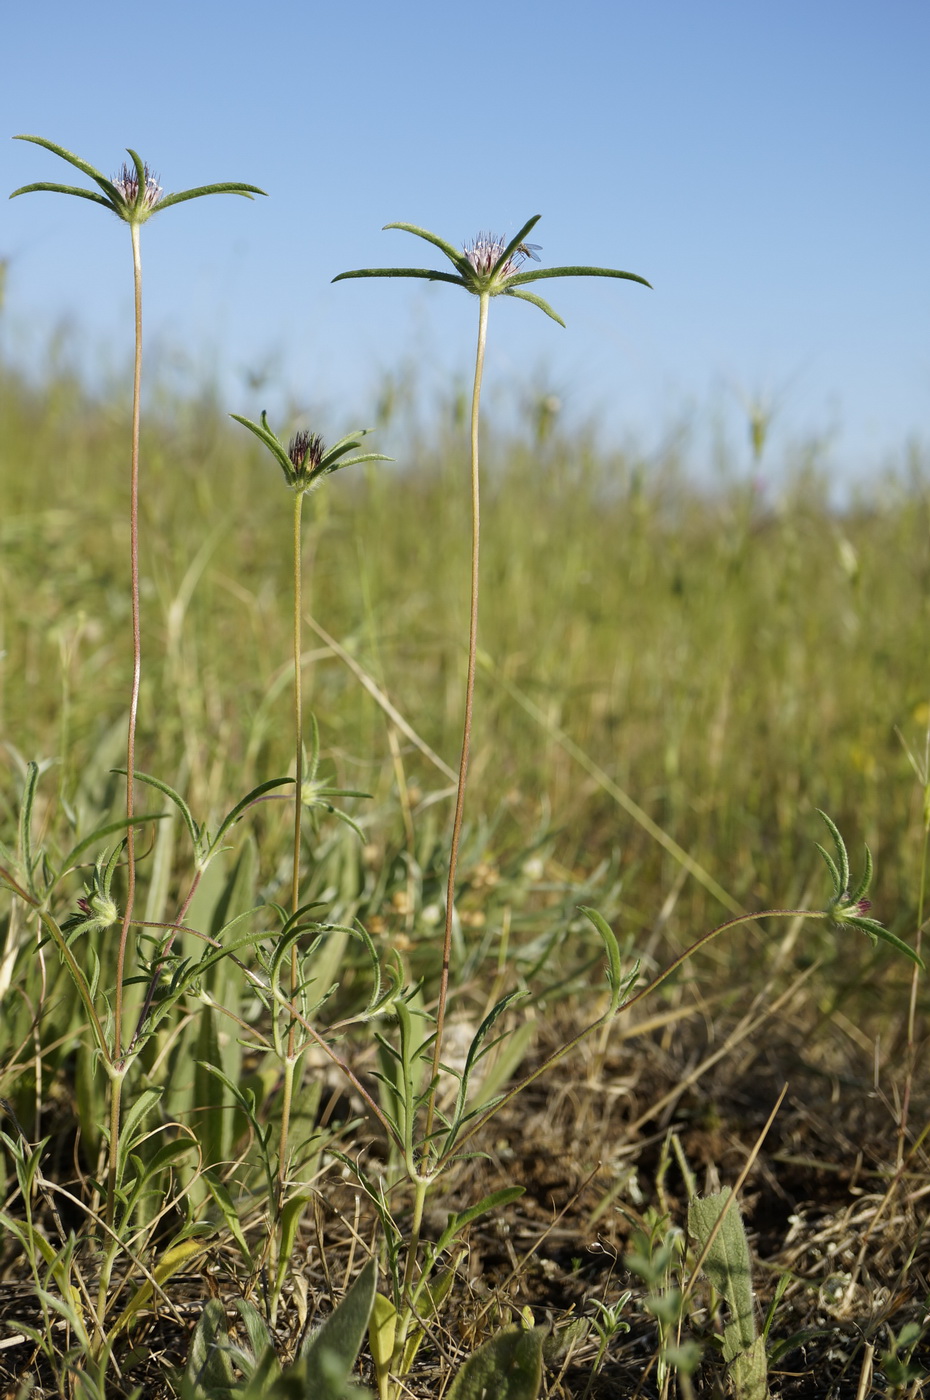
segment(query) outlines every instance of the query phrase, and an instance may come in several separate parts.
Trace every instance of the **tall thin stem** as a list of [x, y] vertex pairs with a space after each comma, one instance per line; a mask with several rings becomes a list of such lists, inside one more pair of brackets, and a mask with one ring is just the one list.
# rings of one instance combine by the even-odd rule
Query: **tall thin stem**
[[472, 527], [470, 625], [463, 734], [450, 853], [442, 961], [431, 1077], [431, 1087], [426, 1116], [426, 1139], [430, 1137], [433, 1123], [449, 982], [457, 863], [463, 820], [470, 750], [477, 651], [479, 583], [480, 507], [479, 478], [479, 432], [480, 398], [486, 341], [489, 301], [487, 292], [479, 296], [479, 320], [471, 416], [471, 469]]
[[[301, 520], [302, 516], [303, 491], [296, 489], [294, 495], [293, 532], [293, 598], [294, 726], [296, 751], [295, 766], [295, 800], [291, 910], [295, 915], [299, 907], [301, 843], [303, 760], [302, 686], [301, 654], [302, 626]], [[292, 994], [297, 975], [295, 949], [292, 979]]]
[[141, 676], [141, 635], [139, 581], [139, 511], [139, 453], [141, 406], [142, 336], [142, 280], [139, 224], [130, 223], [133, 257], [135, 326], [131, 456], [130, 510], [131, 601], [133, 664], [127, 743], [127, 791], [126, 796], [128, 885], [117, 958], [115, 1003], [113, 1061], [118, 1064], [122, 1056], [122, 1021], [124, 970], [135, 897], [136, 875], [135, 863], [134, 812], [135, 739]]
[[141, 676], [141, 639], [138, 538], [139, 534], [139, 461], [141, 401], [142, 340], [142, 277], [139, 224], [131, 223], [130, 227], [133, 260], [135, 326], [130, 487], [130, 551], [132, 638], [132, 679], [127, 739], [126, 818], [127, 891], [117, 956], [112, 1061], [115, 1072], [110, 1078], [110, 1122], [108, 1164], [108, 1184], [105, 1215], [106, 1224], [111, 1227], [115, 1216], [123, 1060], [123, 993], [126, 957], [135, 898], [136, 878], [134, 814], [135, 739]]
[[[302, 686], [301, 656], [302, 614], [301, 530], [303, 491], [295, 488], [293, 520], [293, 631], [295, 762], [295, 795], [291, 911], [295, 916], [299, 908], [301, 841], [303, 761]], [[292, 1020], [289, 1027], [279, 1141], [278, 1166], [279, 1209], [283, 1204], [287, 1172], [287, 1150], [297, 1048], [297, 1023]], [[299, 986], [299, 964], [297, 944], [293, 942], [291, 952], [290, 975], [290, 1000], [296, 1002]]]

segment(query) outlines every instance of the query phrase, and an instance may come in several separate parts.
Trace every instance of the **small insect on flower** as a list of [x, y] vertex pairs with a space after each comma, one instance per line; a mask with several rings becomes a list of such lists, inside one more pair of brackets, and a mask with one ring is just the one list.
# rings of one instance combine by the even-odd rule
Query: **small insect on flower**
[[536, 262], [542, 262], [538, 256], [538, 252], [542, 250], [542, 245], [538, 245], [525, 242], [519, 244], [516, 251], [531, 259]]

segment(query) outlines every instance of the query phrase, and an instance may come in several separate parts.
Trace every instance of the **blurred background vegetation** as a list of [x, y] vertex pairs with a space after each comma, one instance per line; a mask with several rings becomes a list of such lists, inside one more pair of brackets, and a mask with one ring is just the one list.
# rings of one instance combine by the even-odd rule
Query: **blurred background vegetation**
[[[878, 866], [873, 913], [903, 937], [914, 938], [924, 849], [924, 789], [907, 751], [922, 765], [930, 711], [926, 637], [930, 576], [930, 482], [926, 455], [915, 446], [842, 505], [815, 449], [758, 471], [726, 463], [699, 486], [674, 444], [657, 460], [601, 446], [593, 430], [564, 435], [553, 397], [527, 400], [521, 422], [489, 427], [484, 448], [482, 652], [468, 817], [472, 888], [486, 893], [508, 861], [584, 889], [602, 882], [619, 929], [637, 948], [659, 924], [677, 948], [726, 916], [723, 907], [623, 805], [624, 793], [746, 909], [821, 903], [826, 877], [813, 843], [824, 836], [814, 809], [825, 808], [846, 835], [855, 864], [866, 841]], [[138, 766], [180, 787], [196, 811], [214, 820], [251, 786], [290, 767], [289, 502], [279, 474], [226, 409], [258, 415], [256, 404], [221, 404], [209, 389], [185, 395], [164, 386], [151, 394], [142, 437], [143, 680]], [[0, 367], [0, 823], [13, 841], [23, 759], [54, 760], [42, 780], [46, 801], [80, 830], [83, 806], [97, 819], [106, 783], [120, 812], [119, 778], [129, 678], [127, 410], [124, 391], [92, 395], [52, 346], [43, 382]], [[398, 459], [341, 475], [311, 499], [305, 532], [306, 610], [369, 676], [425, 744], [453, 767], [458, 759], [465, 654], [469, 528], [462, 400], [437, 406], [426, 428], [408, 410], [416, 385], [386, 380], [370, 413], [372, 447]], [[373, 797], [346, 803], [366, 837], [348, 863], [346, 905], [382, 928], [400, 910], [410, 935], [431, 892], [391, 897], [397, 869], [424, 838], [439, 851], [451, 818], [450, 782], [388, 717], [348, 664], [308, 630], [304, 694], [319, 723], [326, 774]], [[907, 968], [857, 936], [838, 940], [816, 931], [810, 953], [851, 974], [876, 1014], [908, 981]], [[766, 953], [756, 933], [713, 952], [738, 986]], [[273, 892], [287, 860], [284, 816], [276, 836], [259, 844], [265, 892]], [[353, 423], [298, 420], [333, 442]], [[892, 981], [865, 977], [875, 956]]]

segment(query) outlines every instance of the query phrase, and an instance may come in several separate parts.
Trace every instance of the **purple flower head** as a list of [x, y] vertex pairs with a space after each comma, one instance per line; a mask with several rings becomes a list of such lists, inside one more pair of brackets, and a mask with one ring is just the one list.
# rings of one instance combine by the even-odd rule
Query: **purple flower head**
[[[135, 166], [124, 162], [119, 172], [113, 179], [113, 183], [130, 205], [135, 206], [139, 200], [139, 178]], [[145, 182], [141, 203], [147, 209], [152, 210], [163, 195], [163, 189], [147, 164], [143, 166]]]
[[[464, 245], [463, 253], [477, 274], [485, 276], [489, 275], [508, 245], [508, 241], [489, 233], [480, 233], [471, 244]], [[521, 245], [500, 269], [498, 275], [505, 278], [516, 273], [529, 256], [536, 260], [535, 253], [529, 251], [529, 245]], [[533, 249], [539, 245], [532, 245]]]
[[305, 476], [311, 475], [320, 465], [325, 454], [325, 447], [321, 436], [302, 429], [291, 440], [288, 447], [288, 457], [296, 472]]

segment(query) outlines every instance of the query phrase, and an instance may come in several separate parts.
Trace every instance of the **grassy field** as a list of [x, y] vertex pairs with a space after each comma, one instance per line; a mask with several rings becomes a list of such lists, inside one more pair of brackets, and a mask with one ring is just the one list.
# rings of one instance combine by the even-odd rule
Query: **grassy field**
[[[504, 996], [482, 1098], [529, 1073], [605, 1010], [604, 947], [579, 906], [599, 908], [643, 983], [739, 911], [823, 909], [831, 893], [822, 808], [847, 838], [854, 882], [873, 851], [872, 917], [916, 947], [924, 909], [928, 822], [930, 477], [917, 451], [839, 511], [817, 462], [771, 463], [765, 492], [740, 476], [699, 492], [675, 458], [649, 463], [561, 433], [530, 413], [522, 434], [488, 431], [484, 459], [483, 587], [475, 728], [454, 937], [447, 1066]], [[140, 786], [140, 825], [138, 913], [151, 927], [125, 995], [139, 1005], [153, 975], [158, 1015], [126, 1078], [124, 1113], [140, 1112], [125, 1142], [116, 1212], [104, 1221], [108, 1086], [73, 977], [37, 917], [39, 905], [67, 929], [98, 857], [119, 841], [130, 672], [126, 406], [89, 398], [65, 371], [30, 386], [8, 367], [0, 375], [0, 865], [34, 878], [34, 901], [0, 889], [0, 1091], [3, 1101], [0, 1370], [7, 1395], [208, 1395], [185, 1364], [192, 1330], [208, 1298], [249, 1300], [287, 1363], [374, 1253], [388, 1278], [409, 1229], [409, 1184], [370, 1104], [399, 1113], [398, 1043], [407, 1015], [391, 1001], [366, 1020], [371, 950], [349, 932], [297, 933], [289, 946], [313, 962], [308, 1018], [353, 1070], [345, 1081], [315, 1042], [297, 1058], [278, 1007], [228, 958], [191, 973], [206, 944], [183, 932], [158, 973], [154, 957], [173, 921], [222, 941], [248, 931], [240, 962], [274, 976], [273, 909], [287, 904], [293, 803], [269, 792], [230, 831], [187, 905], [193, 863], [183, 821], [160, 789]], [[526, 1192], [487, 1211], [432, 1265], [436, 1296], [418, 1295], [423, 1339], [395, 1394], [442, 1396], [464, 1357], [515, 1320], [547, 1327], [542, 1393], [559, 1398], [766, 1393], [726, 1370], [734, 1304], [701, 1269], [688, 1201], [738, 1183], [773, 1396], [920, 1395], [930, 1363], [925, 980], [883, 943], [801, 917], [745, 923], [701, 949], [646, 999], [599, 1028], [492, 1117], [430, 1195], [421, 1238], [436, 1241], [448, 1218], [515, 1184]], [[320, 797], [304, 835], [305, 894], [322, 929], [362, 922], [376, 954], [409, 991], [415, 1072], [438, 985], [444, 884], [462, 717], [468, 566], [467, 457], [460, 423], [407, 433], [385, 405], [374, 447], [399, 459], [352, 468], [307, 501], [304, 535], [304, 705], [320, 727], [320, 780], [370, 797]], [[248, 790], [294, 770], [288, 500], [272, 462], [209, 395], [184, 402], [155, 394], [143, 427], [141, 549], [143, 675], [135, 766], [177, 790], [210, 831]], [[115, 929], [86, 928], [70, 938], [103, 1020], [111, 1010]], [[31, 759], [40, 766], [27, 832], [19, 814]], [[287, 1164], [273, 1158], [282, 1116], [291, 1120]], [[383, 1385], [365, 1345], [355, 1381]], [[108, 822], [114, 829], [67, 859], [85, 836]], [[319, 425], [331, 440], [354, 425]]]

